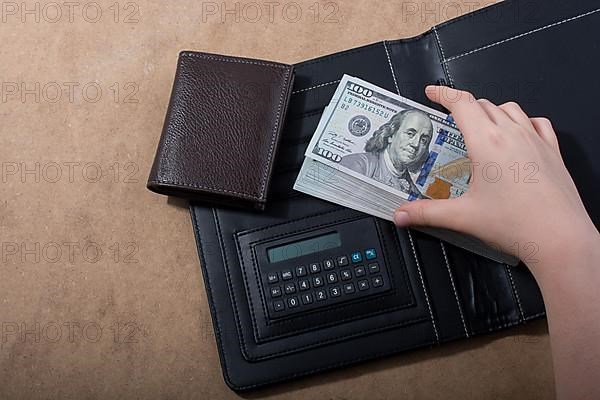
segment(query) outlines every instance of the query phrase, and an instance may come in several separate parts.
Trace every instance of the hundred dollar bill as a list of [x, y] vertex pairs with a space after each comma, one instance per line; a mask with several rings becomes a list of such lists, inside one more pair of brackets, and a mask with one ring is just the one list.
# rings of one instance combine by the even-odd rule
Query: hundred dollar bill
[[468, 188], [471, 170], [463, 137], [451, 118], [445, 114], [400, 96], [355, 77], [344, 75], [304, 155], [375, 186], [392, 192], [407, 200], [423, 198], [452, 198], [462, 195]]
[[[467, 190], [470, 176], [470, 166], [462, 136], [451, 119], [444, 114], [353, 77], [344, 76], [328, 106], [324, 109], [321, 118], [305, 154], [305, 159], [294, 185], [295, 190], [387, 220], [392, 220], [395, 209], [404, 202], [420, 198], [450, 198], [459, 196]], [[434, 228], [415, 228], [428, 234], [498, 262], [517, 265], [519, 260], [490, 247], [476, 238], [449, 230]]]

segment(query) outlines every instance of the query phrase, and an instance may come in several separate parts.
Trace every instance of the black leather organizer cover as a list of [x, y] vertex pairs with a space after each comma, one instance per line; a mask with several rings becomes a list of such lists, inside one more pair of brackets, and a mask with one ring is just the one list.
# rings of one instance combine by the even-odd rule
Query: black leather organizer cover
[[[377, 43], [296, 64], [295, 81], [275, 164], [266, 211], [257, 212], [191, 205], [191, 213], [225, 381], [233, 390], [244, 390], [403, 351], [508, 328], [545, 315], [540, 290], [525, 266], [510, 267], [490, 261], [413, 230], [397, 229], [389, 223], [291, 190], [310, 138], [343, 73], [350, 74], [440, 110], [424, 97], [424, 85], [439, 83], [471, 91], [496, 103], [517, 100], [529, 115], [550, 117], [556, 129], [564, 157], [596, 226], [600, 221], [600, 196], [596, 186], [600, 179], [600, 164], [593, 159], [600, 145], [597, 127], [598, 85], [600, 7], [596, 1], [556, 2], [526, 0], [503, 2], [434, 27], [418, 37]], [[386, 265], [389, 288], [377, 294], [273, 319], [260, 266], [266, 244], [336, 229], [354, 232], [355, 239], [378, 248], [380, 261]], [[520, 258], [536, 256], [534, 247], [529, 253]]]

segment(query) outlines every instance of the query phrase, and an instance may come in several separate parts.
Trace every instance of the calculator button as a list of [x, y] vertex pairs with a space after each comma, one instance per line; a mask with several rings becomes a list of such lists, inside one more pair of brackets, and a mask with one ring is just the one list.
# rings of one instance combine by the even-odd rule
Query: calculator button
[[310, 289], [310, 285], [309, 280], [300, 280], [298, 284], [299, 289], [300, 291], [304, 291]]
[[268, 283], [275, 283], [279, 281], [277, 273], [269, 273], [267, 277], [268, 279]]
[[299, 304], [299, 302], [297, 298], [295, 297], [291, 297], [287, 299], [288, 306], [291, 308], [294, 308], [298, 306]]
[[356, 277], [361, 277], [366, 275], [366, 271], [364, 266], [358, 266], [360, 267], [356, 267], [354, 271]]
[[313, 263], [311, 264], [310, 264], [309, 268], [312, 274], [313, 273], [317, 273], [321, 271], [321, 268], [320, 263]]
[[343, 269], [340, 273], [342, 281], [343, 280], [348, 280], [352, 278], [351, 271], [348, 269], [344, 270]]
[[368, 260], [372, 260], [376, 258], [377, 258], [376, 252], [377, 251], [373, 248], [369, 249], [366, 249], [365, 252], [365, 258]]
[[328, 259], [323, 262], [324, 269], [327, 270], [333, 269], [335, 266], [334, 261], [332, 259]]
[[368, 265], [369, 272], [372, 273], [376, 273], [380, 271], [380, 268], [378, 263], [372, 263]]
[[282, 300], [278, 300], [273, 302], [273, 306], [275, 311], [281, 311], [285, 309], [285, 306], [283, 301]]
[[281, 296], [282, 292], [280, 287], [278, 286], [274, 287], [271, 287], [271, 297], [273, 298]]
[[353, 263], [358, 263], [362, 261], [362, 256], [361, 252], [355, 252], [351, 254], [351, 259]]
[[383, 286], [384, 282], [383, 283], [383, 279], [381, 276], [377, 276], [373, 278], [372, 277], [372, 282], [374, 287], [378, 287]]
[[339, 256], [336, 261], [338, 266], [344, 266], [348, 265], [348, 257], [345, 255], [341, 256]]
[[319, 287], [323, 285], [324, 284], [322, 276], [316, 276], [318, 277], [313, 277], [313, 283], [315, 287]]
[[288, 280], [293, 278], [292, 271], [290, 270], [285, 270], [281, 273], [283, 281], [284, 280]]
[[369, 288], [369, 284], [367, 280], [362, 280], [358, 281], [358, 289], [361, 291], [368, 290]]
[[286, 294], [292, 294], [296, 292], [296, 288], [294, 283], [288, 283], [284, 285], [285, 290], [284, 288]]
[[351, 294], [355, 292], [355, 288], [353, 283], [346, 283], [348, 284], [344, 284], [343, 289], [344, 289], [344, 293], [349, 294]]
[[341, 292], [339, 287], [337, 286], [330, 288], [330, 290], [329, 290], [332, 297], [337, 297], [341, 295]]
[[307, 271], [305, 266], [300, 266], [296, 267], [296, 276], [298, 277], [302, 277], [307, 275]]
[[319, 290], [315, 292], [315, 296], [317, 301], [323, 301], [327, 299], [327, 295], [325, 290]]
[[306, 293], [308, 294], [304, 294], [301, 296], [303, 304], [305, 304], [305, 305], [313, 303], [313, 297], [311, 293]]
[[328, 283], [336, 283], [338, 280], [337, 274], [334, 272], [327, 274], [327, 279]]

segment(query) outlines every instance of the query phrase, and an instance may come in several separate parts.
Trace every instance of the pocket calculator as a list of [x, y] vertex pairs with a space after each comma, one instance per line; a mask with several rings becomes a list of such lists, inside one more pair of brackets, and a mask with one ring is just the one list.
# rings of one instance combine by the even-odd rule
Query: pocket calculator
[[[382, 250], [376, 241], [366, 242], [360, 239], [367, 237], [373, 239], [378, 237], [374, 225], [353, 221], [328, 230], [303, 234], [257, 246], [261, 280], [268, 313], [271, 318], [283, 317], [340, 303], [352, 301], [389, 290], [391, 286]], [[366, 228], [374, 232], [362, 232]], [[358, 236], [356, 232], [365, 233]], [[360, 224], [362, 229], [357, 231]]]

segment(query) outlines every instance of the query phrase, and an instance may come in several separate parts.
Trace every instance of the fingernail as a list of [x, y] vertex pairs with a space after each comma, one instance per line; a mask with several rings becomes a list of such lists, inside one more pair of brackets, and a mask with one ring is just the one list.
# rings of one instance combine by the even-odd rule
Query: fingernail
[[410, 219], [409, 214], [405, 211], [396, 211], [394, 215], [394, 223], [398, 226], [403, 227], [408, 225], [410, 221]]

